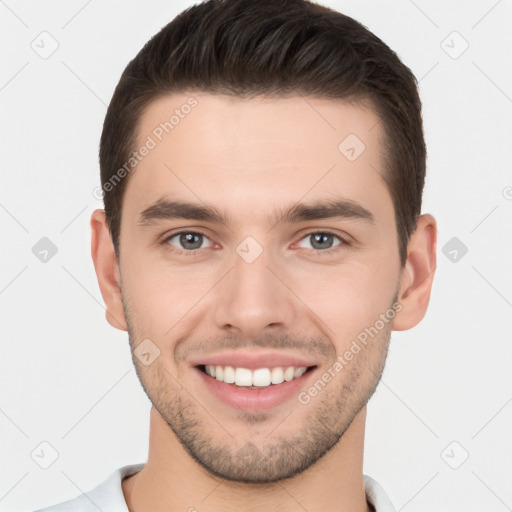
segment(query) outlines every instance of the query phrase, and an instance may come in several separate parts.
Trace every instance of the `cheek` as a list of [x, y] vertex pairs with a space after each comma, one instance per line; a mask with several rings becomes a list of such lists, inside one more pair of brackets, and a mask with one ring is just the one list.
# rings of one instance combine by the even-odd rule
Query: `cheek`
[[189, 318], [198, 310], [198, 306], [201, 300], [211, 288], [217, 277], [208, 268], [193, 265], [189, 266], [181, 266], [171, 265], [161, 258], [153, 260], [149, 259], [137, 258], [134, 253], [130, 258], [126, 258], [123, 264], [123, 296], [130, 309], [130, 315], [138, 337], [147, 337], [161, 342], [165, 339], [178, 336], [187, 324]]
[[339, 340], [342, 346], [350, 344], [351, 340], [367, 327], [374, 325], [381, 313], [385, 313], [391, 304], [396, 284], [397, 276], [393, 276], [389, 268], [385, 271], [376, 264], [370, 265], [360, 263], [345, 266], [331, 267], [321, 269], [317, 268], [308, 275], [304, 273], [295, 281], [298, 286], [294, 291], [308, 307], [311, 317], [326, 333], [329, 337]]
[[[329, 337], [348, 341], [373, 322], [389, 307], [398, 276], [393, 275], [391, 264], [392, 254], [384, 255], [382, 247], [375, 247], [365, 253], [359, 253], [338, 264], [326, 264], [296, 261], [283, 262], [277, 267], [284, 281], [290, 283], [291, 290], [288, 300], [299, 308]], [[198, 304], [226, 270], [215, 264], [170, 263], [159, 250], [150, 257], [127, 240], [126, 251], [122, 256], [123, 266], [123, 294], [127, 297], [138, 335], [160, 338], [178, 335], [191, 316], [201, 308]]]

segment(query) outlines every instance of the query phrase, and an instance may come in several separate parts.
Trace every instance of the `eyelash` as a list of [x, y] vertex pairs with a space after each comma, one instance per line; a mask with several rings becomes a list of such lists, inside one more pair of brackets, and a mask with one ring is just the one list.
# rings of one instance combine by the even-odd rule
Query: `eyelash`
[[[306, 238], [316, 234], [324, 234], [331, 235], [339, 239], [341, 243], [331, 248], [323, 250], [311, 249], [314, 255], [322, 256], [327, 255], [331, 255], [348, 247], [352, 244], [349, 241], [335, 233], [327, 229], [323, 230], [318, 230], [307, 233], [299, 240], [301, 241]], [[182, 234], [197, 234], [203, 236], [209, 240], [209, 238], [207, 234], [199, 230], [189, 231], [185, 230], [174, 233], [162, 240], [162, 245], [165, 245], [168, 250], [176, 254], [185, 254], [188, 256], [195, 256], [197, 252], [201, 250], [201, 249], [190, 250], [178, 249], [172, 246], [168, 242], [173, 238]]]

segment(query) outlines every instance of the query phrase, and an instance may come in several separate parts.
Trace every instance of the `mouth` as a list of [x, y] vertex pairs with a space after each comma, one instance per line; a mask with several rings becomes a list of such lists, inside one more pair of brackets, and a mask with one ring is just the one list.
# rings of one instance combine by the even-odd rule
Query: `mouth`
[[232, 386], [251, 389], [260, 389], [275, 386], [298, 379], [305, 374], [314, 370], [317, 365], [309, 366], [288, 366], [266, 367], [259, 368], [252, 370], [248, 368], [217, 365], [205, 365], [203, 364], [196, 367], [206, 375], [218, 381]]
[[306, 366], [264, 367], [252, 369], [230, 366], [200, 364], [193, 367], [194, 371], [200, 382], [200, 387], [205, 390], [207, 394], [232, 409], [248, 412], [264, 412], [295, 399], [298, 401], [298, 394], [309, 386], [316, 377], [318, 365]]

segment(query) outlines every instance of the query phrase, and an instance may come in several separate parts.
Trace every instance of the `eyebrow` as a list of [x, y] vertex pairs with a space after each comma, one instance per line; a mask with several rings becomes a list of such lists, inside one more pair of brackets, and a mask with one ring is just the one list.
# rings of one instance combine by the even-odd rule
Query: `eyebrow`
[[[284, 209], [275, 209], [269, 221], [274, 225], [281, 222], [294, 223], [331, 218], [339, 218], [353, 220], [363, 220], [375, 225], [375, 217], [370, 211], [355, 201], [345, 199], [316, 201], [310, 204], [299, 203]], [[229, 217], [225, 215], [214, 206], [175, 200], [161, 199], [139, 213], [138, 225], [144, 226], [154, 224], [159, 221], [164, 220], [182, 219], [193, 220], [229, 225]]]

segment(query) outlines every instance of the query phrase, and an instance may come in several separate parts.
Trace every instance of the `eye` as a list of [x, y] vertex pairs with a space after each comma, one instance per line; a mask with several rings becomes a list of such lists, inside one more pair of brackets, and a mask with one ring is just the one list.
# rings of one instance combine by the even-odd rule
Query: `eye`
[[[171, 250], [179, 252], [188, 252], [192, 253], [196, 250], [204, 248], [203, 245], [204, 241], [209, 239], [204, 233], [191, 231], [183, 231], [174, 234], [166, 238], [163, 243], [170, 246]], [[176, 238], [176, 243], [178, 244], [178, 248], [172, 241]]]
[[[205, 233], [198, 231], [182, 231], [173, 234], [164, 239], [162, 243], [166, 248], [175, 253], [188, 255], [195, 255], [196, 251], [209, 247], [214, 245]], [[329, 231], [323, 230], [311, 232], [302, 238], [298, 245], [300, 247], [312, 250], [315, 255], [331, 254], [336, 251], [344, 249], [350, 245], [350, 243], [338, 235]], [[203, 245], [209, 241], [210, 245]]]
[[[342, 249], [344, 247], [350, 245], [347, 241], [335, 234], [328, 231], [316, 231], [308, 234], [301, 240], [300, 244], [301, 244], [305, 241], [311, 245], [304, 248], [312, 248], [316, 253], [325, 252], [330, 252]], [[339, 243], [333, 245], [333, 239], [338, 239]], [[305, 245], [298, 245], [303, 248]]]

